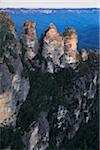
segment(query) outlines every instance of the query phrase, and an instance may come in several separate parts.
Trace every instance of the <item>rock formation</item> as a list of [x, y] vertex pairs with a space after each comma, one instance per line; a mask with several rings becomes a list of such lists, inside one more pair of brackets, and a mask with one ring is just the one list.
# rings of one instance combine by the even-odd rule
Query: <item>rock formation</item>
[[15, 26], [13, 22], [10, 19], [7, 14], [3, 13], [0, 13], [0, 126], [4, 124], [11, 124], [9, 123], [15, 124], [16, 120], [16, 114], [17, 114], [21, 104], [25, 101], [27, 95], [29, 90], [29, 84], [28, 79], [24, 79], [26, 78], [22, 75], [23, 73], [23, 66], [20, 59], [19, 54], [21, 54], [21, 47], [17, 34], [15, 30]]
[[78, 54], [77, 47], [78, 40], [77, 31], [76, 33], [75, 29], [71, 28], [66, 29], [62, 36], [59, 34], [56, 28], [53, 24], [50, 24], [49, 28], [48, 29], [45, 34], [43, 41], [43, 45], [42, 52], [43, 50], [42, 54], [45, 59], [46, 59], [47, 63], [47, 72], [53, 73], [56, 72], [58, 66], [60, 68], [65, 68], [72, 67], [73, 69], [75, 68], [78, 61], [78, 56], [77, 58]]
[[48, 29], [45, 34], [45, 36], [43, 40], [43, 47], [42, 51], [43, 49], [42, 54], [45, 59], [46, 59], [47, 63], [47, 71], [51, 73], [55, 72], [54, 71], [55, 66], [60, 66], [60, 58], [64, 53], [64, 43], [63, 38], [58, 32], [55, 26], [51, 23]]
[[62, 66], [65, 67], [66, 67], [66, 65], [70, 64], [71, 67], [71, 64], [76, 64], [78, 61], [77, 55], [78, 55], [77, 47], [78, 39], [77, 33], [74, 28], [69, 28], [65, 30], [63, 34], [64, 38], [64, 56], [62, 58]]
[[35, 57], [38, 52], [38, 42], [36, 34], [36, 28], [35, 30], [36, 23], [32, 21], [26, 21], [23, 26], [22, 30], [23, 34], [23, 44], [25, 45], [26, 49], [26, 55], [25, 53], [26, 57], [27, 58], [30, 60], [31, 60]]
[[[78, 39], [76, 31], [72, 28], [68, 28], [62, 35], [59, 34], [55, 26], [51, 23], [48, 29], [45, 33], [43, 39], [43, 45], [41, 46], [42, 52], [38, 51], [38, 44], [36, 36], [35, 25], [34, 21], [26, 21], [23, 27], [23, 42], [21, 43], [18, 37], [16, 32], [14, 23], [10, 19], [8, 15], [4, 13], [0, 13], [0, 138], [0, 149], [4, 149], [31, 150], [44, 150], [48, 149], [53, 150], [65, 150], [86, 149], [91, 150], [93, 149], [98, 150], [98, 116], [99, 79], [99, 52], [92, 51], [87, 53], [84, 49], [79, 54], [77, 50], [77, 45]], [[32, 69], [25, 67], [31, 64]], [[23, 50], [25, 54], [23, 58]], [[28, 78], [26, 78], [26, 72], [27, 74]], [[30, 84], [30, 90], [28, 89]]]
[[[39, 72], [35, 74], [35, 72], [31, 80], [35, 75], [35, 79], [33, 79], [34, 85], [39, 81], [41, 81], [40, 82], [37, 87], [37, 95], [36, 100], [34, 96], [36, 93], [36, 89], [32, 88], [30, 100], [33, 110], [36, 109], [35, 115], [39, 114], [35, 122], [33, 117], [33, 123], [29, 128], [28, 132], [25, 132], [23, 138], [24, 138], [24, 142], [26, 149], [31, 150], [33, 148], [37, 150], [39, 149], [44, 150], [47, 148], [54, 149], [66, 149], [66, 143], [77, 139], [77, 134], [82, 130], [80, 129], [84, 126], [88, 126], [89, 125], [94, 128], [92, 124], [94, 120], [98, 111], [98, 82], [99, 78], [98, 67], [98, 56], [94, 59], [93, 57], [92, 61], [95, 62], [91, 67], [91, 59], [88, 60], [88, 63], [83, 61], [78, 68], [78, 70], [73, 72], [73, 68], [67, 69], [56, 74], [51, 76], [44, 75]], [[46, 110], [46, 112], [45, 113], [40, 110]], [[86, 131], [86, 136], [88, 136], [88, 131]], [[30, 112], [30, 108], [26, 111]], [[70, 150], [72, 145], [70, 145], [69, 148]], [[65, 144], [64, 146], [64, 142], [65, 140]], [[37, 105], [36, 103], [37, 100]], [[79, 140], [78, 141], [80, 144]]]

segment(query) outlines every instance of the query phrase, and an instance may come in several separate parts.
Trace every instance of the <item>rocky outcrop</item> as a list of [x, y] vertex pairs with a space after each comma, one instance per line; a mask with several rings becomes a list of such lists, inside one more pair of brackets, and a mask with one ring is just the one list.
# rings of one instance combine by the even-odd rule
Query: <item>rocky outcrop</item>
[[38, 52], [38, 42], [36, 34], [36, 28], [35, 30], [36, 23], [32, 21], [26, 21], [23, 26], [22, 30], [23, 34], [23, 44], [24, 44], [26, 48], [26, 52], [25, 55], [27, 59], [31, 60], [35, 57]]
[[[79, 65], [79, 56], [80, 58], [77, 48], [78, 41], [78, 37], [77, 33], [74, 28], [67, 28], [62, 35], [57, 31], [57, 29], [53, 23], [50, 24], [48, 29], [41, 35], [40, 46], [41, 47], [38, 47], [37, 38], [36, 39], [35, 23], [31, 21], [26, 21], [26, 22], [23, 27], [23, 35], [24, 33], [23, 40], [23, 44], [25, 47], [25, 58], [32, 61], [26, 63], [29, 65], [29, 68], [34, 69], [33, 65], [34, 66], [40, 68], [41, 68], [42, 71], [45, 72], [53, 73], [58, 71], [62, 68], [68, 68], [70, 67], [74, 69]], [[83, 58], [85, 62], [88, 58], [88, 54], [86, 54], [86, 51], [82, 51], [81, 54], [82, 60]], [[42, 60], [43, 61], [34, 59], [38, 54], [41, 55]], [[40, 51], [41, 48], [41, 53]], [[32, 33], [31, 31], [32, 29]], [[38, 61], [38, 65], [37, 63]], [[35, 44], [32, 44], [33, 43]]]
[[0, 13], [0, 126], [6, 124], [12, 124], [14, 125], [16, 121], [16, 114], [17, 114], [21, 104], [25, 101], [27, 95], [29, 90], [29, 81], [23, 75], [23, 67], [19, 54], [21, 54], [21, 46], [16, 32], [14, 23], [11, 21], [7, 14], [3, 13]]
[[[77, 54], [77, 48], [78, 38], [77, 33], [74, 28], [68, 28], [64, 31], [63, 36], [64, 34], [64, 41], [65, 51], [67, 54], [67, 51], [72, 52], [76, 52]], [[72, 53], [72, 57], [74, 54], [75, 53]]]
[[43, 57], [46, 59], [47, 65], [47, 72], [53, 73], [60, 69], [57, 68], [65, 68], [72, 67], [73, 69], [76, 68], [78, 61], [78, 55], [77, 46], [78, 40], [77, 31], [76, 33], [75, 29], [71, 28], [66, 29], [62, 36], [59, 34], [56, 28], [52, 23], [49, 27], [45, 34], [43, 41], [43, 45], [42, 52]]
[[78, 54], [77, 48], [78, 38], [77, 33], [74, 28], [69, 28], [65, 30], [63, 34], [64, 38], [64, 56], [62, 58], [62, 64], [61, 64], [63, 68], [69, 67], [68, 66], [68, 65], [73, 68], [74, 68], [76, 64], [78, 61], [78, 56], [77, 58]]
[[42, 54], [45, 59], [46, 59], [47, 63], [47, 71], [51, 73], [53, 73], [56, 66], [60, 66], [60, 58], [64, 53], [64, 43], [63, 38], [58, 32], [56, 28], [53, 24], [50, 24], [49, 28], [48, 29], [45, 34], [45, 36], [43, 40], [43, 45]]

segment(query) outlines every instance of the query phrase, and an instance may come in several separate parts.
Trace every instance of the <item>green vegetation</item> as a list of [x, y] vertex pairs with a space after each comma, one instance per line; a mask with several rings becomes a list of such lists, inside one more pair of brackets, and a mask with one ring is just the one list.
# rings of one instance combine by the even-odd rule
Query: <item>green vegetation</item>
[[12, 64], [8, 58], [4, 57], [4, 61], [6, 64], [9, 70], [9, 73], [10, 71], [13, 75], [16, 71], [15, 66]]
[[12, 150], [22, 150], [23, 149], [23, 145], [21, 140], [21, 136], [19, 132], [18, 131], [14, 131], [12, 127], [0, 127], [0, 150], [2, 150], [10, 146]]
[[[52, 96], [52, 97], [57, 99], [59, 96], [58, 88], [59, 88], [54, 79], [52, 79], [52, 77], [48, 74], [41, 73], [41, 71], [38, 71], [38, 70], [34, 72], [31, 72], [29, 73], [30, 85], [31, 83], [30, 87], [30, 91], [26, 101], [25, 102], [21, 108], [19, 113], [17, 122], [17, 126], [21, 126], [22, 130], [28, 129], [27, 128], [33, 120], [37, 120], [38, 117], [41, 111], [48, 111], [51, 102], [49, 101], [49, 97]], [[23, 117], [25, 118], [24, 120], [22, 119]]]
[[[77, 99], [73, 99], [73, 103], [68, 104], [64, 99], [64, 90], [66, 90], [72, 88], [73, 82], [81, 77], [89, 73], [93, 68], [90, 70], [89, 66], [86, 65], [87, 61], [86, 63], [82, 63], [83, 66], [78, 69], [80, 69], [80, 73], [76, 71], [76, 72], [71, 69], [67, 70], [62, 70], [59, 72], [52, 75], [48, 73], [43, 73], [37, 69], [37, 70], [33, 72], [29, 72], [30, 86], [30, 91], [26, 101], [25, 102], [22, 106], [18, 115], [17, 120], [17, 128], [21, 126], [21, 131], [29, 130], [28, 129], [29, 125], [34, 121], [37, 121], [41, 111], [44, 111], [49, 112], [48, 118], [50, 125], [50, 145], [49, 149], [51, 150], [55, 150], [57, 149], [55, 145], [55, 138], [58, 134], [61, 131], [54, 127], [54, 123], [56, 123], [56, 118], [52, 118], [53, 113], [56, 113], [59, 105], [64, 105], [67, 109], [71, 109], [72, 107], [77, 105]], [[64, 148], [70, 150], [98, 150], [98, 117], [94, 118], [92, 119], [94, 120], [90, 120], [89, 124], [83, 124], [75, 137], [75, 138], [70, 141], [65, 136], [60, 149]], [[92, 112], [96, 106], [95, 110], [96, 109], [97, 109], [98, 103], [98, 95], [97, 93], [95, 103], [93, 106], [93, 110], [91, 109]], [[98, 110], [97, 110], [95, 115], [96, 117], [98, 114]], [[89, 62], [88, 65], [90, 65]]]
[[98, 131], [99, 127], [99, 123], [98, 121], [99, 119], [97, 114], [96, 117], [91, 120], [90, 120], [88, 124], [85, 124], [81, 125], [81, 126], [80, 130], [79, 130], [74, 138], [70, 141], [67, 140], [65, 136], [65, 140], [63, 142], [64, 147], [68, 150], [99, 150], [99, 135]]
[[[70, 104], [69, 104], [64, 101], [63, 92], [66, 89], [71, 88], [71, 85], [75, 79], [75, 74], [77, 74], [77, 71], [76, 73], [71, 70], [62, 70], [58, 73], [52, 75], [48, 73], [43, 73], [37, 69], [38, 70], [28, 72], [28, 74], [30, 82], [30, 90], [27, 99], [21, 107], [21, 108], [17, 117], [17, 120], [16, 131], [13, 130], [13, 128], [10, 129], [6, 127], [1, 129], [0, 133], [2, 134], [1, 148], [10, 145], [12, 145], [12, 149], [15, 150], [21, 149], [22, 150], [23, 145], [21, 141], [21, 135], [23, 135], [24, 131], [28, 131], [30, 125], [33, 121], [37, 121], [41, 111], [44, 111], [49, 112], [48, 118], [50, 125], [50, 140], [49, 142], [50, 146], [47, 150], [56, 150], [57, 148], [55, 144], [55, 138], [61, 131], [63, 134], [62, 129], [58, 130], [54, 125], [57, 121], [53, 114], [57, 113], [58, 105], [59, 105], [63, 104], [66, 108], [73, 107], [73, 105], [77, 105], [77, 99], [72, 101], [74, 102]], [[64, 141], [63, 139], [61, 146], [60, 144], [60, 149], [64, 148], [68, 150], [98, 150], [98, 112], [97, 108], [98, 104], [98, 92], [95, 98], [95, 103], [93, 106], [93, 110], [96, 109], [96, 114], [95, 114], [93, 119], [87, 124], [82, 124], [80, 129], [72, 140], [69, 141], [65, 135], [64, 133]]]

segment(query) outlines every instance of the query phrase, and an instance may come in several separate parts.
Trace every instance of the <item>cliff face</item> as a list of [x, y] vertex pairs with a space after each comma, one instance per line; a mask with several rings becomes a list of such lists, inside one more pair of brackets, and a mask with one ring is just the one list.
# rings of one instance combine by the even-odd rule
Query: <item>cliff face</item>
[[0, 125], [3, 124], [15, 123], [16, 117], [15, 117], [18, 110], [23, 101], [25, 101], [27, 95], [29, 90], [29, 84], [28, 79], [24, 79], [26, 78], [22, 75], [23, 73], [23, 66], [20, 59], [19, 54], [21, 54], [21, 47], [17, 34], [15, 30], [15, 27], [13, 23], [9, 18], [8, 16], [2, 13], [0, 15]]
[[[98, 148], [97, 140], [92, 134], [92, 129], [95, 135], [96, 130], [94, 129], [96, 125], [98, 131], [98, 121], [97, 123], [98, 115], [98, 86], [99, 81], [98, 62], [99, 61], [98, 56], [94, 53], [90, 53], [89, 56], [88, 61], [84, 62], [83, 59], [76, 71], [71, 68], [60, 71], [54, 75], [41, 74], [41, 71], [33, 72], [30, 73], [30, 81], [32, 81], [31, 89], [26, 105], [25, 103], [20, 111], [24, 110], [24, 114], [19, 113], [20, 120], [23, 118], [23, 115], [28, 116], [28, 113], [30, 113], [30, 118], [29, 116], [30, 123], [25, 119], [26, 126], [25, 124], [24, 128], [19, 121], [17, 126], [21, 126], [21, 130], [25, 130], [28, 126], [28, 130], [24, 134], [22, 138], [26, 148], [31, 150], [32, 148], [37, 149], [46, 150], [47, 148], [54, 149], [68, 149], [82, 148], [84, 144], [82, 145], [79, 138], [81, 138], [81, 142], [88, 142], [92, 138], [95, 144], [91, 143], [91, 144], [87, 146], [89, 150], [93, 147]], [[32, 107], [27, 109], [27, 113], [25, 110], [26, 106]], [[78, 145], [74, 146], [75, 140]], [[85, 136], [84, 134], [85, 131]]]
[[[26, 21], [23, 27], [23, 38], [21, 43], [16, 33], [15, 26], [7, 14], [2, 13], [0, 17], [0, 137], [2, 137], [0, 143], [0, 149], [4, 149], [7, 148], [16, 150], [31, 150], [35, 149], [44, 150], [50, 149], [51, 150], [57, 150], [61, 149], [66, 150], [85, 149], [98, 149], [98, 107], [99, 85], [99, 53], [94, 51], [88, 52], [84, 49], [79, 53], [77, 50], [78, 37], [76, 31], [72, 28], [68, 28], [61, 36], [58, 32], [55, 26], [51, 23], [48, 29], [44, 34], [39, 49], [36, 35], [35, 24], [33, 21]], [[26, 73], [29, 79], [25, 78]], [[28, 89], [30, 84], [30, 90]], [[10, 125], [7, 128], [6, 125]]]

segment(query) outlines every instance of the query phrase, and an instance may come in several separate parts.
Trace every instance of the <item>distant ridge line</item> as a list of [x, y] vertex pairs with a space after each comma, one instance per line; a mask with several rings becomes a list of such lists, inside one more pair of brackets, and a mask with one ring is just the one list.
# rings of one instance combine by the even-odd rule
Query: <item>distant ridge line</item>
[[93, 13], [91, 12], [96, 12], [100, 11], [100, 8], [0, 8], [0, 11], [4, 11], [14, 13], [37, 13], [35, 12], [42, 13], [54, 13], [58, 12], [63, 13], [76, 13], [74, 12], [79, 13], [84, 12], [89, 13], [87, 12], [91, 13], [89, 12]]

